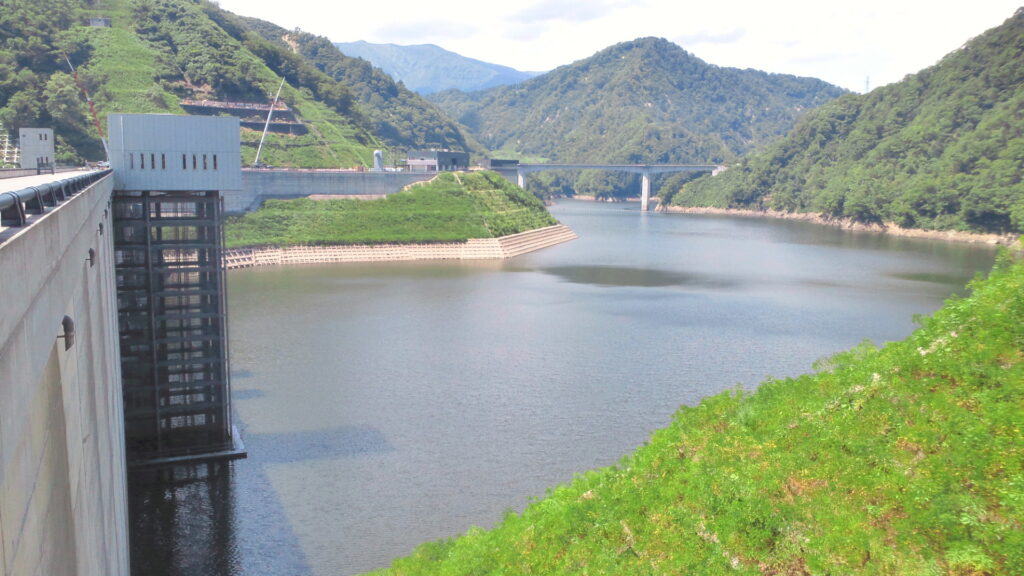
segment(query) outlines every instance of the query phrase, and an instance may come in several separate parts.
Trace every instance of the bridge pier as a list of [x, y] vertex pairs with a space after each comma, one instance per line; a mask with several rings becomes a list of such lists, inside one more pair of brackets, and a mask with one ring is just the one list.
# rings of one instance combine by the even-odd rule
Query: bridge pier
[[650, 171], [643, 171], [642, 174], [641, 206], [641, 211], [648, 211], [651, 186], [651, 175]]
[[[709, 172], [716, 174], [724, 170], [724, 166], [708, 164], [519, 164], [514, 167], [516, 175], [516, 182], [521, 188], [525, 188], [527, 174], [535, 172], [558, 170], [612, 170], [641, 175], [642, 179], [641, 204], [641, 211], [649, 210], [651, 191], [651, 180], [654, 175], [684, 172]], [[513, 166], [503, 166], [495, 170], [511, 181]]]

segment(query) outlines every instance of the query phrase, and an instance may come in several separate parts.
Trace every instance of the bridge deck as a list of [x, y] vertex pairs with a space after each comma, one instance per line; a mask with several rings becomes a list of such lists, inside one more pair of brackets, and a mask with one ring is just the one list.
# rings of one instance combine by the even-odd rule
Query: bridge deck
[[[54, 174], [47, 174], [15, 177], [13, 178], [0, 178], [0, 194], [19, 191], [31, 187], [59, 181], [93, 171], [84, 169], [83, 170], [67, 171]], [[0, 234], [12, 228], [0, 223]], [[0, 242], [8, 240], [10, 238], [4, 237], [0, 237]]]
[[75, 176], [81, 173], [92, 171], [83, 169], [69, 172], [59, 172], [55, 174], [47, 174], [17, 177], [0, 179], [0, 193], [17, 191], [25, 188], [62, 180]]
[[[720, 168], [720, 165], [710, 164], [597, 164], [574, 163], [546, 163], [542, 164], [520, 164], [514, 167], [520, 173], [527, 173], [557, 170], [587, 170], [591, 169], [621, 171], [639, 174], [656, 174], [689, 171], [713, 171]], [[508, 167], [507, 170], [511, 170], [513, 167]]]

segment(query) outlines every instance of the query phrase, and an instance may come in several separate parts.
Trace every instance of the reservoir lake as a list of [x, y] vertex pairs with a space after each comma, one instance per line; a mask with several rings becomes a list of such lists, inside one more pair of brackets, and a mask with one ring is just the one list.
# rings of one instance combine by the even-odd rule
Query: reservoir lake
[[637, 204], [610, 204], [565, 200], [550, 208], [555, 217], [578, 232], [578, 240], [506, 261], [448, 261], [273, 267], [232, 271], [228, 274], [231, 366], [234, 418], [250, 456], [245, 460], [164, 474], [133, 472], [129, 475], [134, 575], [345, 576], [379, 568], [423, 542], [456, 536], [473, 526], [489, 527], [581, 471], [614, 464], [669, 422], [677, 408], [730, 388], [753, 390], [762, 379], [810, 372], [815, 361], [869, 339], [877, 344], [905, 338], [915, 327], [914, 314], [928, 314], [994, 262], [994, 247], [850, 232], [801, 222], [724, 216], [641, 213]]

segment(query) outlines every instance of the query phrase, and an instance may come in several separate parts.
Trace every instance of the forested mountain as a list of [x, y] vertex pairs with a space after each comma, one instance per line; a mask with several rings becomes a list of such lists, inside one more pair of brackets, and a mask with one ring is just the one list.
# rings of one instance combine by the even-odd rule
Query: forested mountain
[[842, 94], [843, 90], [820, 80], [709, 65], [666, 39], [645, 38], [612, 46], [587, 59], [560, 68], [520, 84], [467, 94], [448, 90], [429, 97], [468, 129], [487, 147], [509, 157], [538, 157], [567, 162], [731, 162], [746, 152], [786, 133], [804, 112]]
[[678, 205], [811, 212], [866, 222], [893, 222], [903, 227], [965, 230], [1000, 233], [1024, 231], [1024, 9], [1020, 9], [1002, 25], [975, 38], [931, 67], [865, 95], [847, 95], [808, 114], [785, 139], [751, 155], [738, 166], [714, 178], [703, 178], [688, 185], [671, 200]]
[[[58, 136], [58, 159], [65, 162], [103, 158], [99, 137], [64, 56], [76, 67], [82, 84], [92, 94], [102, 124], [109, 112], [150, 112], [183, 113], [181, 99], [222, 100], [266, 103], [275, 93], [282, 77], [287, 80], [281, 95], [306, 130], [303, 134], [269, 134], [262, 160], [273, 164], [315, 167], [347, 167], [372, 163], [372, 149], [386, 145], [400, 148], [434, 146], [463, 147], [467, 140], [455, 125], [426, 102], [381, 74], [359, 74], [370, 66], [349, 58], [325, 72], [324, 56], [315, 62], [305, 58], [298, 42], [283, 44], [280, 37], [270, 41], [256, 32], [252, 21], [238, 17], [205, 0], [57, 0], [49, 2], [17, 2], [0, 9], [0, 120], [9, 130], [24, 126], [54, 126]], [[259, 138], [259, 130], [242, 129], [243, 161], [252, 161]], [[113, 27], [86, 26], [89, 17], [110, 17]], [[294, 32], [304, 43], [316, 44], [317, 38]], [[349, 63], [357, 70], [347, 75], [338, 72]], [[330, 51], [337, 52], [326, 39], [319, 39]], [[404, 129], [410, 121], [415, 121], [417, 130]]]
[[524, 72], [509, 67], [469, 58], [431, 44], [415, 45], [378, 44], [363, 41], [350, 42], [335, 42], [336, 46], [346, 55], [367, 60], [412, 90], [422, 94], [429, 94], [449, 89], [454, 89], [466, 92], [513, 84], [529, 79], [540, 74], [535, 72]]

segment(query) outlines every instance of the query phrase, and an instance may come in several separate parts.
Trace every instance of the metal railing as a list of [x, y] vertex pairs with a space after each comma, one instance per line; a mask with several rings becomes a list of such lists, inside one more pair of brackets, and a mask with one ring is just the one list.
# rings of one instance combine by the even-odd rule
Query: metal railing
[[56, 181], [29, 187], [11, 192], [0, 193], [0, 225], [7, 227], [18, 227], [26, 225], [30, 214], [44, 214], [47, 208], [56, 206], [112, 173], [111, 169], [107, 170], [92, 172]]
[[[38, 175], [41, 173], [38, 168], [25, 169], [19, 168], [0, 168], [0, 179], [18, 178], [21, 177]], [[59, 173], [83, 170], [81, 166], [63, 166], [57, 165], [52, 169], [52, 173]], [[48, 166], [44, 171], [51, 172]]]

